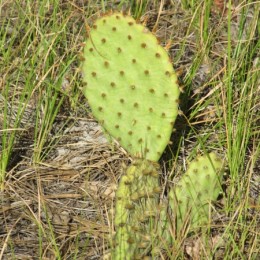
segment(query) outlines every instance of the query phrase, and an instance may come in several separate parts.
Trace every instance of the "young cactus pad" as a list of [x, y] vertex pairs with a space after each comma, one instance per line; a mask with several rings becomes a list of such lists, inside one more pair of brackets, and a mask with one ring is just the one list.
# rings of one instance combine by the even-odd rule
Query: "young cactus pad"
[[177, 77], [173, 69], [171, 61], [165, 49], [159, 45], [157, 38], [146, 28], [142, 25], [137, 23], [131, 16], [124, 15], [120, 13], [114, 13], [105, 15], [97, 19], [88, 33], [88, 38], [85, 44], [84, 51], [84, 59], [82, 66], [84, 85], [83, 91], [89, 103], [93, 114], [111, 136], [118, 140], [122, 147], [128, 151], [132, 156], [142, 157], [149, 160], [158, 161], [168, 142], [171, 134], [174, 122], [178, 113], [178, 104], [179, 90], [177, 82]]
[[221, 185], [223, 177], [223, 161], [213, 153], [199, 157], [190, 163], [187, 172], [183, 176], [174, 189], [171, 190], [169, 194], [170, 201], [170, 205], [176, 216], [177, 231], [181, 229], [186, 222], [190, 223], [191, 229], [196, 228], [208, 223], [210, 208], [210, 202], [215, 201], [222, 190]]

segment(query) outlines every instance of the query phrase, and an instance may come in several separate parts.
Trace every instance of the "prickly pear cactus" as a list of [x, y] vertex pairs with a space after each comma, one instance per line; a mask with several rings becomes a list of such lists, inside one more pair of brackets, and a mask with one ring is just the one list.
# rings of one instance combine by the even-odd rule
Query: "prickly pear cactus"
[[183, 176], [174, 189], [171, 190], [169, 194], [169, 203], [176, 218], [177, 231], [179, 231], [183, 228], [185, 224], [189, 223], [191, 230], [202, 226], [208, 223], [210, 211], [210, 203], [216, 200], [222, 190], [221, 185], [223, 177], [223, 161], [213, 153], [210, 154], [199, 157], [190, 163], [188, 170]]
[[[149, 251], [154, 253], [159, 240], [163, 237], [168, 244], [172, 233], [166, 230], [169, 226], [168, 219], [168, 208], [158, 210], [159, 196], [160, 192], [157, 162], [161, 156], [169, 140], [178, 111], [178, 101], [179, 93], [177, 78], [167, 53], [159, 44], [155, 36], [142, 25], [137, 23], [132, 17], [117, 13], [112, 13], [103, 16], [96, 21], [88, 32], [88, 38], [85, 44], [82, 67], [84, 84], [83, 92], [87, 98], [93, 114], [107, 132], [113, 137], [119, 141], [120, 145], [128, 151], [131, 156], [139, 158], [127, 169], [122, 177], [116, 194], [115, 225], [116, 232], [112, 254], [112, 259], [142, 259]], [[222, 164], [214, 154], [199, 158], [191, 164], [189, 169], [178, 184], [169, 194], [169, 204], [177, 219], [177, 231], [181, 229], [187, 219], [193, 227], [198, 227], [207, 221], [211, 201], [216, 199], [221, 189], [222, 172], [220, 171]], [[158, 234], [153, 235], [156, 229]]]
[[151, 229], [153, 223], [158, 213], [158, 202], [161, 189], [159, 185], [158, 171], [159, 167], [156, 163], [152, 163], [146, 160], [136, 160], [126, 171], [126, 172], [121, 179], [116, 194], [117, 202], [116, 200], [115, 221], [114, 223], [117, 230], [114, 243], [114, 250], [112, 259], [135, 259], [145, 255], [145, 251], [148, 250], [151, 245], [153, 239]]
[[166, 51], [159, 44], [155, 36], [142, 25], [137, 23], [131, 16], [124, 15], [120, 13], [112, 13], [97, 19], [89, 33], [84, 50], [84, 60], [82, 65], [83, 77], [85, 85], [83, 91], [88, 100], [93, 114], [108, 133], [119, 141], [120, 145], [129, 152], [132, 156], [144, 158], [153, 161], [158, 161], [169, 140], [178, 111], [178, 102], [179, 92], [176, 75], [173, 69], [171, 61]]

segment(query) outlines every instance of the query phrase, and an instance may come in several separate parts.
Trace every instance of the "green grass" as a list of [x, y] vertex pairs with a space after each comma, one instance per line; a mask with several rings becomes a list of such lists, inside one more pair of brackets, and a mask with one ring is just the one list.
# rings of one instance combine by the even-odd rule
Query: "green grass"
[[[223, 198], [213, 210], [217, 219], [202, 237], [205, 248], [201, 252], [201, 259], [212, 258], [220, 253], [221, 259], [256, 259], [260, 251], [260, 230], [259, 215], [260, 209], [259, 190], [260, 124], [259, 106], [260, 102], [259, 78], [260, 28], [259, 17], [260, 1], [250, 2], [240, 1], [223, 15], [214, 6], [214, 1], [181, 1], [182, 5], [174, 3], [163, 10], [157, 1], [122, 1], [115, 8], [129, 9], [134, 17], [140, 18], [144, 15], [151, 19], [151, 30], [159, 13], [158, 27], [159, 31], [163, 30], [167, 19], [171, 27], [163, 34], [166, 40], [172, 39], [174, 48], [170, 50], [175, 68], [181, 66], [185, 69], [180, 81], [185, 85], [180, 105], [184, 113], [182, 118], [186, 125], [181, 130], [181, 137], [172, 152], [172, 159], [168, 163], [172, 179], [181, 174], [187, 163], [199, 153], [213, 151], [217, 152], [225, 158], [227, 171]], [[20, 179], [16, 179], [16, 168], [9, 167], [17, 150], [17, 144], [22, 147], [21, 139], [29, 139], [27, 167], [36, 169], [42, 165], [50, 165], [57, 167], [53, 160], [56, 149], [62, 145], [60, 141], [68, 128], [87, 113], [88, 109], [80, 93], [81, 83], [79, 54], [85, 37], [85, 22], [91, 23], [88, 18], [100, 12], [109, 11], [113, 1], [89, 1], [83, 6], [74, 1], [63, 3], [54, 0], [30, 1], [9, 1], [0, 0], [0, 183], [4, 196], [13, 192], [11, 186]], [[37, 236], [39, 257], [44, 259], [48, 250], [44, 245], [46, 241], [56, 259], [62, 259], [60, 238], [50, 219], [44, 225], [40, 224], [43, 220], [38, 214], [31, 216], [38, 226]], [[183, 242], [187, 239], [185, 233], [183, 237], [177, 238], [173, 248], [166, 248], [166, 253], [171, 259], [184, 258], [186, 253]], [[111, 243], [107, 238], [95, 241], [88, 238], [84, 249], [91, 245], [98, 248], [101, 255]], [[67, 239], [74, 250], [74, 258], [83, 253], [79, 251], [81, 230], [79, 234]], [[0, 251], [0, 257], [8, 248], [12, 253], [12, 259], [16, 259], [16, 245], [10, 233], [4, 251]], [[211, 241], [213, 233], [219, 236], [218, 244], [210, 245], [204, 241]], [[116, 179], [107, 169], [107, 173], [112, 183]], [[167, 10], [173, 10], [167, 17]], [[176, 27], [174, 19], [179, 19]], [[200, 235], [195, 233], [194, 240]], [[48, 206], [41, 210], [48, 211]], [[177, 18], [176, 13], [181, 13]]]

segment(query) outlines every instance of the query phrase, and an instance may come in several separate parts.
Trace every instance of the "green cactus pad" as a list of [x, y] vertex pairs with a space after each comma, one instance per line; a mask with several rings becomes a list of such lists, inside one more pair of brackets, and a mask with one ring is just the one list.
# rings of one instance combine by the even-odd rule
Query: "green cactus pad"
[[157, 207], [160, 193], [159, 184], [158, 165], [145, 160], [137, 160], [128, 168], [127, 168], [125, 173], [121, 179], [116, 194], [116, 200], [115, 218], [114, 222], [116, 231], [115, 242], [115, 246], [112, 259], [134, 259], [138, 255], [145, 256], [145, 249], [149, 248], [150, 244], [149, 238], [151, 235], [150, 228], [152, 227], [151, 223], [156, 215], [157, 213]]
[[96, 21], [89, 32], [89, 36], [85, 44], [84, 53], [84, 60], [82, 66], [84, 85], [83, 91], [86, 97], [92, 110], [93, 114], [111, 136], [118, 140], [122, 147], [128, 151], [131, 155], [148, 159], [157, 162], [168, 143], [172, 130], [174, 122], [178, 113], [178, 104], [179, 90], [177, 82], [177, 77], [173, 69], [170, 58], [164, 48], [159, 45], [157, 38], [142, 25], [137, 23], [132, 17], [124, 15], [120, 13], [113, 14], [105, 15], [98, 19]]
[[190, 163], [188, 170], [183, 176], [174, 189], [169, 192], [170, 205], [176, 217], [177, 230], [181, 229], [185, 223], [190, 223], [192, 229], [199, 227], [208, 223], [210, 211], [210, 203], [216, 200], [222, 190], [221, 185], [223, 177], [223, 161], [213, 153], [199, 157]]

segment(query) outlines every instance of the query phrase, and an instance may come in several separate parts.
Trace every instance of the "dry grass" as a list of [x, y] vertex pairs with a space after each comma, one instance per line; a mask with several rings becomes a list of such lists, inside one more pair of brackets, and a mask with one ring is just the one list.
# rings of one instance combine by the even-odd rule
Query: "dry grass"
[[[0, 1], [0, 35], [3, 45], [0, 49], [0, 115], [1, 155], [5, 152], [4, 133], [11, 144], [3, 189], [0, 193], [0, 259], [100, 259], [109, 252], [113, 230], [113, 213], [115, 192], [121, 173], [121, 163], [128, 164], [131, 159], [122, 149], [109, 143], [92, 116], [86, 103], [79, 90], [81, 86], [81, 76], [78, 70], [79, 62], [77, 57], [84, 39], [86, 17], [92, 18], [109, 7], [127, 9], [127, 4], [119, 1], [60, 1], [59, 6], [52, 1], [36, 1], [32, 5], [22, 1]], [[215, 206], [207, 245], [201, 234], [180, 238], [177, 244], [160, 258], [207, 259], [214, 255], [215, 259], [255, 259], [259, 258], [260, 230], [260, 202], [259, 198], [260, 180], [260, 152], [259, 137], [260, 85], [258, 80], [247, 95], [242, 95], [247, 83], [243, 82], [242, 87], [232, 93], [233, 124], [237, 126], [235, 110], [241, 103], [241, 96], [244, 103], [253, 102], [245, 119], [251, 120], [249, 137], [241, 142], [246, 152], [244, 157], [231, 157], [228, 129], [228, 98], [226, 86], [229, 72], [227, 13], [218, 0], [209, 11], [203, 2], [197, 3], [192, 11], [183, 9], [178, 1], [143, 1], [147, 3], [141, 8], [142, 17], [132, 4], [132, 10], [152, 30], [156, 28], [156, 34], [165, 46], [170, 39], [172, 44], [169, 50], [175, 69], [181, 68], [180, 82], [185, 85], [180, 104], [183, 113], [176, 122], [176, 131], [172, 136], [173, 145], [169, 146], [161, 161], [164, 191], [180, 176], [188, 161], [198, 153], [213, 150], [227, 158], [227, 171], [225, 193]], [[251, 7], [246, 15], [241, 14], [245, 2], [235, 1], [231, 20], [232, 48], [241, 40], [253, 45], [255, 34], [248, 38], [245, 32], [256, 32], [252, 29], [258, 2]], [[256, 53], [253, 49], [251, 60], [241, 65], [242, 60], [232, 63], [242, 67], [252, 78], [259, 69]], [[235, 177], [232, 165], [232, 158], [244, 160], [236, 173], [241, 177]], [[247, 30], [242, 31], [240, 21], [244, 16]], [[240, 80], [238, 75], [230, 80]], [[53, 107], [49, 104], [50, 100], [54, 100]], [[244, 74], [239, 70], [242, 79]], [[207, 11], [210, 15], [207, 21]]]

